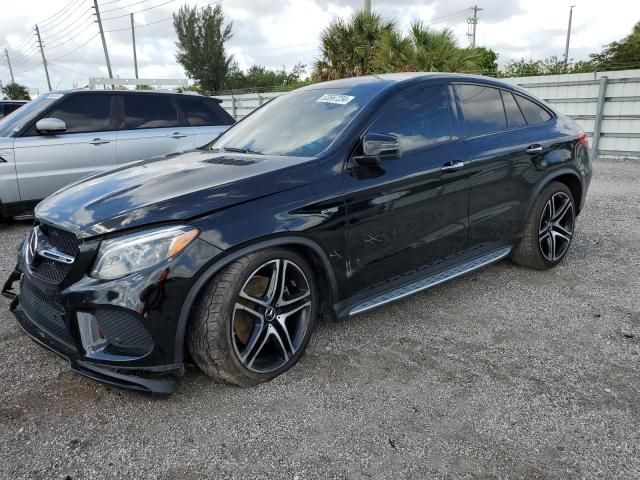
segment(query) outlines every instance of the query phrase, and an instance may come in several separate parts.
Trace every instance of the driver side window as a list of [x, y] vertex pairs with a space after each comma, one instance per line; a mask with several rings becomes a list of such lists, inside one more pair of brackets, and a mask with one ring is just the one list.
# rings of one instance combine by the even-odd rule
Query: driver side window
[[368, 131], [374, 133], [389, 134], [398, 137], [403, 153], [451, 140], [451, 122], [449, 108], [449, 99], [444, 85], [413, 88], [399, 94], [382, 108], [381, 112]]

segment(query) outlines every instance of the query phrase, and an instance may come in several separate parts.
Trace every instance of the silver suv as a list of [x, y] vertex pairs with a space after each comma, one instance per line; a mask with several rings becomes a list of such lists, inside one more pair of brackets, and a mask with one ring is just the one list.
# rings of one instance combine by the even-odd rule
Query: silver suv
[[207, 96], [164, 92], [75, 90], [44, 95], [27, 104], [0, 121], [0, 216], [11, 216], [29, 212], [37, 202], [62, 187], [94, 172], [115, 168], [135, 161], [197, 148], [213, 140], [235, 121], [220, 105], [220, 101]]

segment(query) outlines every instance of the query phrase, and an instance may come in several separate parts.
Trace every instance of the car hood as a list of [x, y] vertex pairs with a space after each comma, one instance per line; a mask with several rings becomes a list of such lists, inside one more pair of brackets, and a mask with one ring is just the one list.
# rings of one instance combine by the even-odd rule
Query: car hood
[[215, 211], [233, 205], [310, 183], [317, 179], [317, 161], [313, 158], [256, 155], [212, 152], [204, 150], [196, 150], [143, 161], [126, 167], [95, 175], [70, 185], [56, 192], [41, 202], [35, 209], [36, 219], [59, 226], [74, 233], [81, 239], [127, 228], [167, 221], [185, 220]]

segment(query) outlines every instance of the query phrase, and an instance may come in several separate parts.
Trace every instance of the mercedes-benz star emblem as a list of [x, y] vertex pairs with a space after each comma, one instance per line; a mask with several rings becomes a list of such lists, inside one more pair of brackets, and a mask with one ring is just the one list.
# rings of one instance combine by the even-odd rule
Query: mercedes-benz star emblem
[[36, 226], [31, 233], [28, 240], [26, 248], [26, 262], [30, 265], [32, 265], [35, 259], [37, 253], [38, 239], [38, 229]]

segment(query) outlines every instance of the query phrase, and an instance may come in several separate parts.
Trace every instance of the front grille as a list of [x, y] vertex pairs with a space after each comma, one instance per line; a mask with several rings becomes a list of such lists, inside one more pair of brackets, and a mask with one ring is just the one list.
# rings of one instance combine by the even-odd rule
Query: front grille
[[27, 282], [25, 281], [21, 286], [20, 303], [24, 311], [31, 320], [41, 328], [64, 343], [73, 348], [74, 341], [67, 327], [65, 320], [65, 311], [63, 307]]
[[79, 242], [75, 235], [71, 233], [42, 223], [39, 228], [42, 233], [47, 237], [50, 244], [54, 247], [62, 252], [75, 257], [78, 252], [78, 248]]
[[71, 269], [71, 265], [58, 262], [49, 259], [39, 258], [33, 266], [32, 271], [39, 277], [50, 282], [59, 283], [64, 279]]
[[146, 353], [152, 349], [153, 345], [153, 341], [149, 333], [138, 318], [134, 315], [121, 310], [101, 309], [94, 312], [98, 323], [101, 328], [108, 343], [116, 347], [130, 349], [140, 350]]
[[[77, 255], [79, 243], [74, 234], [42, 223], [39, 227], [40, 232], [45, 241], [55, 248], [64, 253], [75, 257]], [[35, 260], [32, 269], [33, 273], [42, 279], [49, 282], [58, 283], [62, 282], [72, 268], [72, 265], [59, 262], [38, 256]]]

